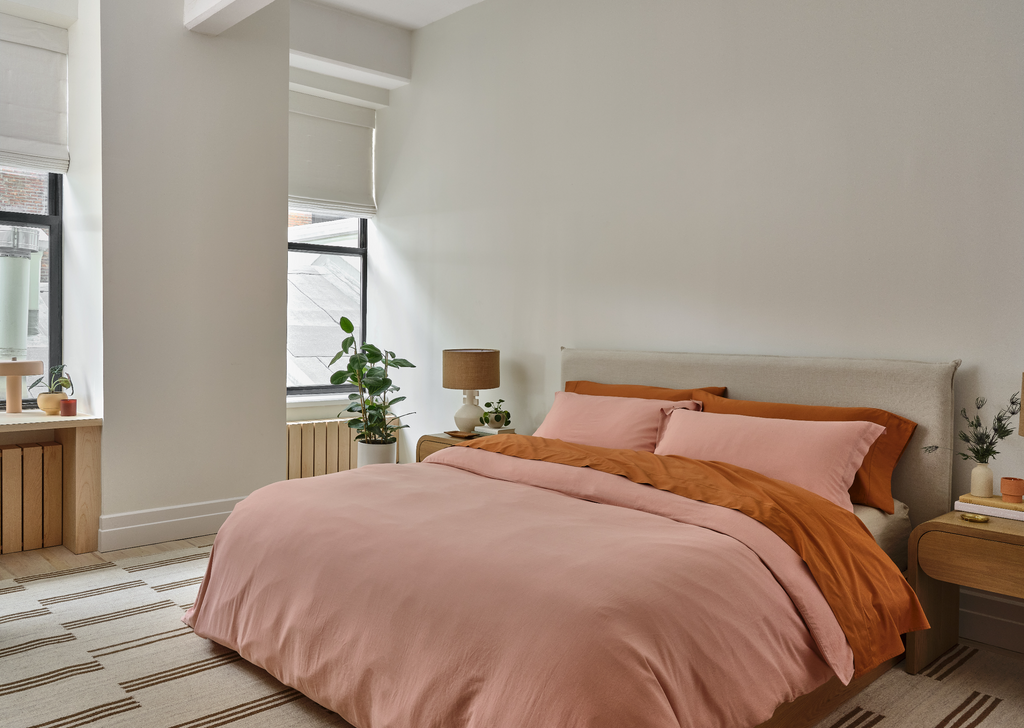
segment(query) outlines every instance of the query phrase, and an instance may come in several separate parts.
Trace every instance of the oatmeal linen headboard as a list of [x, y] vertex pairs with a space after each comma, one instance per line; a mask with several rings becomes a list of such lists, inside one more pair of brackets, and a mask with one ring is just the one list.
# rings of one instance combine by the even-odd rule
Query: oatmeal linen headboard
[[[639, 352], [562, 349], [562, 373], [563, 381], [586, 380], [612, 384], [640, 384], [676, 388], [726, 385], [728, 397], [734, 399], [832, 406], [863, 406], [883, 409], [913, 420], [918, 426], [895, 470], [892, 483], [893, 496], [909, 505], [911, 522], [915, 525], [950, 511], [954, 430], [952, 380], [960, 362], [930, 363], [907, 361], [677, 353]], [[932, 443], [944, 448], [927, 455], [922, 448]]]

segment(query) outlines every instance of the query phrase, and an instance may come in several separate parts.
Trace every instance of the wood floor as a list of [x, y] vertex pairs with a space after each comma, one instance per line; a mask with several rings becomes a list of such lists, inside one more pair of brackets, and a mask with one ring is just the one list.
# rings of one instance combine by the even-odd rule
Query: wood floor
[[150, 555], [192, 547], [203, 547], [213, 543], [215, 535], [209, 535], [182, 540], [162, 543], [103, 553], [95, 552], [76, 555], [63, 546], [0, 555], [0, 581], [27, 576], [48, 573], [82, 566], [138, 556]]

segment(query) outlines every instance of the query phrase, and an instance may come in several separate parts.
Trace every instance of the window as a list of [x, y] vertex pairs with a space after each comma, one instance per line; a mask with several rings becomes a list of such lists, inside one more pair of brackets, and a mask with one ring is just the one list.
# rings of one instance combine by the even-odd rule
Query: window
[[358, 342], [364, 341], [365, 315], [367, 219], [330, 213], [309, 212], [290, 207], [288, 234], [287, 373], [287, 393], [299, 394], [353, 391], [352, 386], [330, 385], [330, 361], [341, 348], [344, 336], [338, 323], [340, 316], [347, 316], [356, 326], [355, 337]]
[[[62, 362], [61, 256], [62, 175], [0, 166], [0, 359], [42, 360], [46, 369]], [[25, 377], [23, 381], [23, 408], [34, 408], [38, 388], [29, 395], [27, 388], [33, 378]], [[6, 399], [6, 384], [0, 379], [0, 402]]]

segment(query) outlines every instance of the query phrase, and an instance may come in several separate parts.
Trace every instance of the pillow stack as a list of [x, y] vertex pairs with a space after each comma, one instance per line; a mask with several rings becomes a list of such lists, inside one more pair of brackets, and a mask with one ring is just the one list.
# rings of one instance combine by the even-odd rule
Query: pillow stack
[[849, 492], [852, 502], [872, 506], [890, 514], [895, 511], [891, 488], [892, 473], [916, 428], [916, 423], [910, 420], [880, 409], [863, 407], [830, 407], [731, 400], [708, 393], [698, 392], [693, 396], [704, 404], [704, 411], [721, 414], [732, 414], [763, 418], [825, 422], [830, 421], [867, 421], [883, 426], [886, 430], [869, 449], [856, 473]]
[[803, 487], [852, 512], [852, 503], [868, 505], [890, 514], [895, 510], [890, 486], [892, 473], [917, 424], [881, 409], [858, 407], [827, 407], [725, 399], [726, 387], [675, 389], [637, 385], [611, 385], [579, 380], [566, 382], [566, 392], [557, 393], [554, 405], [535, 435], [584, 445], [639, 450], [664, 455], [725, 462]]
[[676, 409], [699, 409], [701, 405], [693, 400], [678, 401], [585, 395], [567, 392], [557, 392], [553, 406], [534, 436], [561, 440], [569, 443], [617, 449], [625, 449], [654, 452], [668, 414]]
[[870, 447], [886, 428], [870, 422], [814, 422], [698, 412], [673, 412], [655, 451], [659, 455], [673, 455], [699, 460], [719, 461], [751, 470], [771, 478], [791, 483], [821, 496], [852, 513], [853, 505], [848, 491], [855, 475]]

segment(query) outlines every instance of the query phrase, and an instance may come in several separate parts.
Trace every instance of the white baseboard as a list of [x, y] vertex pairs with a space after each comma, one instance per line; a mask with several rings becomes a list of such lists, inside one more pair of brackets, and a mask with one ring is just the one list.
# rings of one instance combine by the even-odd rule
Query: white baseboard
[[184, 539], [216, 533], [234, 507], [243, 498], [234, 498], [101, 516], [97, 549], [101, 552], [117, 550], [151, 544]]
[[960, 636], [973, 641], [1024, 654], [1024, 601], [969, 588], [961, 588], [960, 603]]

